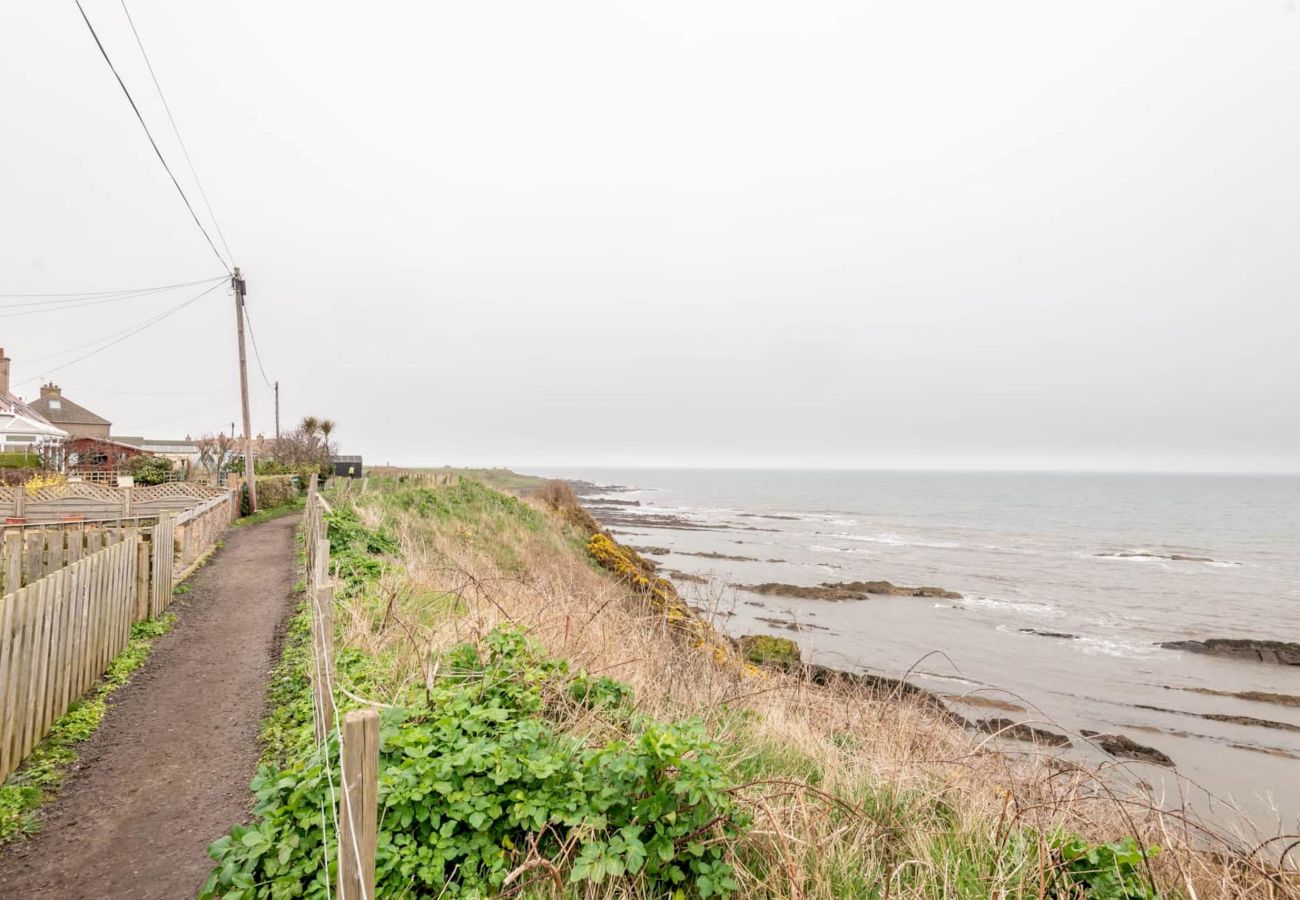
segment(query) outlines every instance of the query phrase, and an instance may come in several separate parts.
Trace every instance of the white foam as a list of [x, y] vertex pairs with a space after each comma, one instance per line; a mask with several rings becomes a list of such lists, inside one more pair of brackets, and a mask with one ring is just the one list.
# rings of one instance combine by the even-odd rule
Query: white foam
[[884, 532], [868, 535], [843, 532], [828, 535], [839, 539], [860, 542], [906, 547], [917, 547], [941, 549], [953, 549], [961, 547], [961, 543], [953, 542], [931, 542], [912, 540], [892, 532]]
[[1001, 610], [1015, 611], [1034, 616], [1043, 616], [1055, 614], [1056, 608], [1048, 604], [1031, 601], [1020, 601], [994, 597], [982, 596], [966, 596], [960, 603], [965, 606]]

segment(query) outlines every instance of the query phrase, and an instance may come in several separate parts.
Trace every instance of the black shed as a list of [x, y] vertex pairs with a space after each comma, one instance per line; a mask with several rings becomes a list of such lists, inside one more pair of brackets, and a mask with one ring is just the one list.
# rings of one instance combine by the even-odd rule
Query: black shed
[[337, 456], [332, 459], [334, 477], [362, 478], [363, 470], [362, 456]]

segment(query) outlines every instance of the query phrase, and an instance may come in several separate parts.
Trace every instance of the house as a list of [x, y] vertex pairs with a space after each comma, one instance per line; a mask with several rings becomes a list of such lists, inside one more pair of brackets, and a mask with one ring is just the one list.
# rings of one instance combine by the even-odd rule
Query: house
[[184, 440], [146, 438], [141, 436], [114, 436], [113, 441], [122, 444], [132, 446], [143, 452], [168, 458], [187, 467], [197, 465], [200, 460], [200, 449], [197, 442], [188, 436]]
[[0, 452], [37, 454], [49, 464], [58, 466], [62, 463], [63, 446], [70, 436], [68, 432], [52, 423], [30, 405], [25, 403], [10, 392], [10, 369], [11, 361], [0, 347]]
[[67, 470], [70, 475], [90, 476], [99, 474], [112, 475], [126, 472], [129, 468], [131, 459], [143, 455], [148, 455], [144, 449], [112, 439], [78, 436], [72, 438], [67, 445]]
[[109, 439], [111, 422], [63, 396], [59, 386], [51, 382], [40, 387], [40, 397], [29, 405], [47, 420], [75, 437]]

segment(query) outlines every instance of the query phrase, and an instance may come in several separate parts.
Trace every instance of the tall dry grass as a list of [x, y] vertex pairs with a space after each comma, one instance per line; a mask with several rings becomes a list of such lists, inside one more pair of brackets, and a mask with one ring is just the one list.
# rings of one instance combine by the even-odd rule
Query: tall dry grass
[[[1162, 896], [1300, 899], [1300, 877], [1275, 865], [1285, 841], [1252, 848], [1178, 810], [1160, 810], [1122, 764], [1097, 772], [1039, 750], [1016, 752], [960, 729], [927, 705], [860, 687], [817, 688], [795, 673], [759, 672], [717, 661], [715, 653], [684, 638], [643, 595], [596, 569], [581, 550], [582, 533], [562, 510], [569, 498], [548, 496], [525, 507], [447, 493], [434, 509], [402, 509], [381, 489], [351, 500], [365, 525], [386, 528], [401, 541], [401, 563], [383, 574], [376, 589], [344, 605], [342, 642], [371, 656], [391, 696], [438, 677], [436, 653], [462, 641], [478, 641], [495, 626], [509, 621], [574, 668], [615, 678], [634, 688], [638, 710], [665, 719], [698, 716], [725, 749], [735, 793], [752, 811], [755, 825], [732, 850], [743, 897], [827, 898], [865, 896], [909, 898], [1072, 896], [1060, 892], [1050, 835], [1069, 832], [1098, 843], [1132, 835], [1143, 845], [1164, 848], [1142, 865]], [[576, 733], [605, 737], [614, 726], [590, 710], [574, 711], [565, 726]]]

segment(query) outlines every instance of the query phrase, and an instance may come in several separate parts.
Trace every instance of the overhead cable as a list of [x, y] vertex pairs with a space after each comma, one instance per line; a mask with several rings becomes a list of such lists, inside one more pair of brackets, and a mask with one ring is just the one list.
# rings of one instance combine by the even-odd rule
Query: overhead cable
[[131, 329], [105, 344], [91, 351], [46, 371], [39, 375], [11, 386], [18, 387], [44, 378], [55, 371], [59, 371], [97, 354], [141, 332], [196, 302], [222, 285], [218, 282], [193, 297]]
[[170, 124], [203, 200], [209, 216], [217, 232], [227, 256], [233, 265], [234, 258], [225, 237], [224, 233], [216, 216], [185, 144], [180, 134], [179, 129], [133, 20], [124, 0], [120, 0], [122, 7], [169, 120]]
[[100, 39], [82, 6], [81, 0], [74, 0], [96, 44], [131, 106], [159, 160], [163, 166], [190, 213], [196, 225], [200, 229], [212, 250], [227, 271], [230, 272], [230, 265], [217, 249], [211, 237], [196, 214], [192, 205], [163, 156], [146, 123], [138, 107], [107, 53]]

